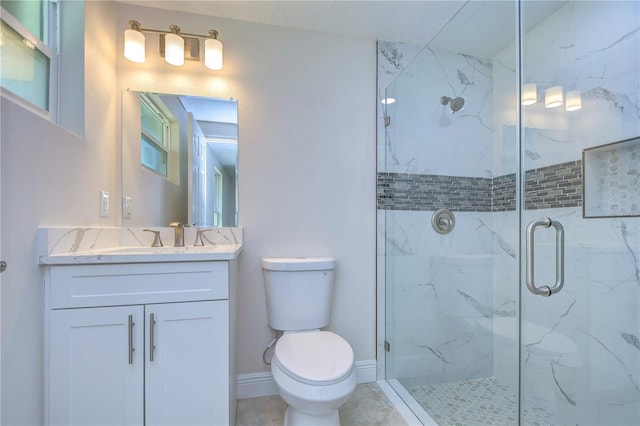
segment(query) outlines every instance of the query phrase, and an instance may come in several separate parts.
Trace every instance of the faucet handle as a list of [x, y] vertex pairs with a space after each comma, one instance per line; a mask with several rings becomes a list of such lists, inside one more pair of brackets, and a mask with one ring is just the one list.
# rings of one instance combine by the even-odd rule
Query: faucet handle
[[148, 232], [150, 232], [154, 234], [154, 239], [152, 244], [151, 247], [163, 247], [163, 244], [160, 237], [160, 231], [148, 229], [143, 229], [143, 231]]
[[196, 228], [196, 236], [195, 241], [193, 245], [196, 246], [204, 246], [204, 241], [203, 243], [202, 237], [204, 232], [207, 232], [213, 230], [210, 228]]

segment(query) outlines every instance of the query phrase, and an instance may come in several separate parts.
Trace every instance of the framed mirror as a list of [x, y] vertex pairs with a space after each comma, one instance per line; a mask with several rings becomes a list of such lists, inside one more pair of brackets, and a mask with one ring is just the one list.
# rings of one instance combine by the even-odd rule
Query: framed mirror
[[238, 171], [238, 114], [237, 101], [232, 99], [220, 99], [124, 90], [122, 96], [122, 226], [128, 227], [147, 226], [165, 226], [175, 221], [202, 227], [237, 227], [238, 200], [237, 193]]

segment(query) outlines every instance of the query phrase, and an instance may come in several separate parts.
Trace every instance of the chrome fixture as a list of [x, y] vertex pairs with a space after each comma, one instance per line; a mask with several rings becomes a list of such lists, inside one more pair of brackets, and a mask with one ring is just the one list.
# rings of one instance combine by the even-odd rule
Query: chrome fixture
[[148, 229], [143, 229], [143, 231], [148, 232], [150, 232], [154, 234], [154, 239], [152, 243], [151, 247], [163, 247], [163, 244], [160, 235], [160, 231]]
[[168, 225], [174, 228], [174, 247], [184, 247], [184, 226], [185, 225], [180, 222], [173, 222]]
[[138, 21], [129, 20], [130, 28], [124, 31], [124, 57], [130, 61], [139, 63], [144, 62], [146, 57], [144, 33], [160, 34], [159, 50], [161, 56], [171, 65], [179, 66], [183, 65], [185, 60], [200, 61], [200, 55], [199, 39], [204, 39], [204, 63], [206, 67], [216, 71], [223, 68], [223, 44], [217, 39], [219, 34], [217, 30], [209, 30], [209, 36], [183, 33], [178, 25], [170, 25], [170, 31], [142, 28]]
[[[542, 219], [532, 221], [527, 227], [526, 232], [526, 283], [527, 287], [531, 293], [547, 297], [558, 292], [562, 289], [564, 282], [564, 229], [560, 222], [554, 221], [547, 217], [540, 218]], [[553, 226], [556, 232], [556, 281], [553, 287], [545, 286], [536, 287], [534, 280], [534, 233], [536, 228], [540, 226], [546, 228]]]
[[435, 231], [441, 234], [446, 234], [450, 233], [453, 229], [455, 225], [455, 218], [452, 212], [448, 209], [439, 209], [433, 214], [431, 222], [433, 227]]
[[452, 113], [455, 113], [461, 110], [464, 106], [465, 101], [464, 98], [460, 97], [453, 98], [446, 96], [442, 96], [440, 99], [441, 104], [444, 105], [450, 104], [449, 105]]

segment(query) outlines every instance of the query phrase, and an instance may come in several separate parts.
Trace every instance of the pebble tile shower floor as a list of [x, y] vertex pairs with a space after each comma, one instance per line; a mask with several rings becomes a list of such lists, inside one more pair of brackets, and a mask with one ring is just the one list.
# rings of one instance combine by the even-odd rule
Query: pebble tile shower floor
[[[475, 379], [429, 385], [419, 385], [407, 387], [408, 391], [440, 426], [492, 426], [517, 425], [517, 400], [516, 393], [509, 387], [500, 383], [493, 377]], [[526, 425], [548, 425], [553, 423], [553, 417], [543, 409], [535, 407], [531, 404], [527, 403], [524, 408], [524, 419]]]

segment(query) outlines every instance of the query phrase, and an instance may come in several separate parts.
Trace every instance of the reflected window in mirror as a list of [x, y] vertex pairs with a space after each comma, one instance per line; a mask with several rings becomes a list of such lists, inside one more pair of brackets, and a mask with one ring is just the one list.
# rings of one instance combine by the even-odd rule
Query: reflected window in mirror
[[214, 176], [215, 194], [214, 198], [213, 221], [213, 226], [222, 226], [222, 218], [223, 196], [223, 180], [224, 180], [222, 172], [216, 167], [214, 167]]
[[170, 130], [171, 122], [160, 110], [159, 106], [154, 103], [145, 93], [140, 98], [141, 124], [141, 164], [146, 167], [165, 177], [168, 175], [168, 153], [170, 145]]

